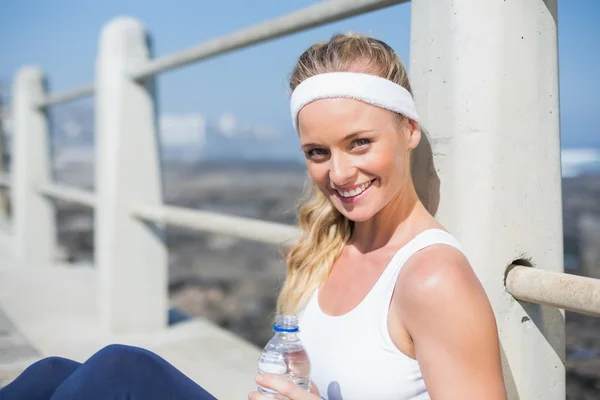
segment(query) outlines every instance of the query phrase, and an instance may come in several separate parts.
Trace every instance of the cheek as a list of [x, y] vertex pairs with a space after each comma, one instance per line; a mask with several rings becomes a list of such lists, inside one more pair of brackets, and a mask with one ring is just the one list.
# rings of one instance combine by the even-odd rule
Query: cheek
[[373, 155], [365, 166], [366, 171], [368, 168], [369, 173], [379, 177], [382, 185], [388, 187], [392, 186], [395, 188], [400, 185], [404, 181], [403, 177], [407, 174], [406, 160], [403, 155], [390, 149], [386, 149]]
[[366, 171], [383, 179], [397, 175], [402, 163], [401, 157], [391, 149], [382, 149], [379, 151], [369, 153], [363, 160], [361, 168]]
[[326, 166], [325, 168], [325, 163], [321, 164], [312, 164], [308, 163], [307, 166], [307, 170], [311, 178], [320, 188], [324, 188], [328, 187], [328, 172]]

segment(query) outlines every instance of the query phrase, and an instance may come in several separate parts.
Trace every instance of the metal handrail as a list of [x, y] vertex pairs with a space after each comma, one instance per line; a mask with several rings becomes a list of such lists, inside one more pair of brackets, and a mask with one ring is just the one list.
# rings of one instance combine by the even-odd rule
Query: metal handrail
[[44, 195], [54, 198], [62, 200], [87, 206], [93, 208], [95, 207], [96, 201], [95, 194], [91, 192], [77, 188], [55, 183], [46, 183], [39, 186], [38, 190]]
[[[233, 51], [347, 18], [405, 2], [409, 0], [329, 0], [285, 15], [199, 44], [193, 47], [148, 61], [144, 66], [131, 71], [132, 79], [143, 80], [160, 73]], [[507, 292], [518, 300], [541, 304], [590, 315], [600, 317], [600, 280], [512, 264], [507, 270], [505, 284]], [[233, 236], [244, 239], [274, 244], [283, 244], [296, 238], [300, 233], [298, 227], [260, 220], [166, 205], [141, 205], [132, 209], [132, 216], [140, 219], [194, 230]], [[47, 196], [94, 207], [96, 203], [95, 194], [84, 190], [54, 183], [46, 183], [39, 186], [39, 191]], [[71, 90], [48, 95], [36, 105], [43, 107], [66, 102], [85, 96], [93, 95], [95, 91], [94, 83]], [[0, 175], [0, 186], [10, 187], [11, 183], [8, 174]], [[9, 114], [9, 109], [3, 108], [0, 113], [5, 116]]]
[[159, 206], [141, 206], [133, 208], [132, 214], [139, 219], [180, 227], [192, 230], [227, 235], [249, 240], [279, 245], [295, 239], [299, 234], [299, 229], [293, 226], [249, 218], [173, 206], [163, 205]]
[[136, 80], [142, 80], [153, 76], [159, 73], [232, 51], [278, 38], [291, 34], [383, 8], [409, 1], [407, 0], [332, 0], [319, 3], [285, 15], [200, 44], [194, 47], [149, 61], [146, 65], [132, 72], [132, 77]]
[[[139, 69], [132, 72], [132, 77], [138, 81], [155, 75], [159, 73], [239, 49], [289, 35], [298, 32], [394, 5], [406, 2], [409, 0], [329, 0], [238, 31], [200, 44], [194, 47], [152, 60]], [[93, 95], [95, 91], [95, 84], [88, 84], [68, 91], [50, 94], [36, 105], [41, 108], [74, 100], [78, 98]]]
[[90, 96], [94, 94], [95, 90], [95, 84], [91, 84], [63, 92], [52, 94], [46, 95], [48, 96], [36, 105], [40, 108], [46, 107], [52, 105], [68, 102], [76, 99], [82, 97]]
[[551, 306], [562, 309], [593, 316], [600, 317], [600, 279], [596, 279], [569, 274], [556, 272], [518, 265], [512, 265], [507, 269], [506, 282], [506, 289], [516, 299], [529, 302]]

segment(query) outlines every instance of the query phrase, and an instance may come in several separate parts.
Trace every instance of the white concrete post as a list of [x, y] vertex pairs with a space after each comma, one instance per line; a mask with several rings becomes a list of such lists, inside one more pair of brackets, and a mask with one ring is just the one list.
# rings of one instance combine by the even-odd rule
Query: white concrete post
[[130, 79], [128, 72], [145, 64], [150, 58], [150, 50], [146, 32], [142, 24], [132, 18], [119, 18], [108, 23], [101, 35], [97, 62], [96, 99], [96, 190], [97, 196], [95, 242], [95, 257], [100, 276], [99, 306], [107, 328], [114, 333], [135, 332], [146, 332], [160, 329], [166, 326], [168, 309], [167, 298], [167, 253], [161, 229], [154, 225], [145, 224], [132, 216], [132, 209], [137, 205], [161, 205], [163, 196], [153, 80], [140, 84]]
[[510, 399], [533, 399], [556, 400], [565, 398], [565, 372], [564, 313], [556, 309], [516, 301], [506, 291], [503, 283], [506, 267], [515, 259], [529, 260], [534, 267], [563, 272], [558, 84], [557, 21], [556, 0], [414, 0], [412, 4], [410, 72], [418, 109], [423, 118], [423, 125], [430, 134], [440, 189], [439, 220], [459, 238], [486, 289], [496, 313], [504, 359], [504, 373]]
[[36, 186], [50, 181], [52, 176], [49, 130], [48, 120], [45, 110], [38, 108], [36, 104], [45, 97], [45, 77], [38, 67], [24, 67], [17, 74], [13, 90], [13, 122], [12, 181], [11, 195], [13, 211], [13, 230], [15, 241], [14, 257], [17, 265], [31, 267], [50, 264], [55, 257], [56, 241], [55, 209], [52, 200], [45, 197], [37, 190]]

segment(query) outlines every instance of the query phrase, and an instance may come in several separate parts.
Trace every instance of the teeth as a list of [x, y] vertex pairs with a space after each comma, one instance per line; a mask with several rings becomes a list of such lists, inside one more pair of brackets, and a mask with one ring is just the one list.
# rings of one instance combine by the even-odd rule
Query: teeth
[[369, 187], [371, 183], [371, 181], [364, 184], [359, 187], [349, 191], [339, 191], [338, 189], [338, 193], [343, 197], [353, 197], [361, 193]]

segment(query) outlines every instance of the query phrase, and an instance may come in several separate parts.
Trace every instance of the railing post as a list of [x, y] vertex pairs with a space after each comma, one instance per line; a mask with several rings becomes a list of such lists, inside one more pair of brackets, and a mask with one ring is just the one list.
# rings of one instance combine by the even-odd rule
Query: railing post
[[95, 242], [95, 258], [100, 278], [99, 305], [106, 328], [113, 332], [146, 332], [160, 329], [166, 326], [168, 309], [167, 304], [167, 255], [162, 229], [156, 225], [146, 224], [132, 216], [133, 207], [139, 204], [160, 205], [163, 197], [153, 78], [140, 84], [131, 79], [129, 71], [144, 65], [151, 57], [147, 33], [141, 23], [131, 18], [117, 18], [106, 25], [101, 35], [97, 63], [96, 90], [96, 190], [97, 196]]
[[492, 302], [499, 327], [505, 379], [510, 399], [535, 399], [556, 400], [565, 398], [565, 333], [564, 312], [554, 308], [516, 301], [504, 288], [505, 269], [514, 261], [557, 272], [563, 272], [560, 145], [559, 132], [557, 27], [557, 0], [507, 1], [455, 0], [451, 1], [419, 0], [412, 3], [410, 73], [418, 109], [431, 139], [440, 186], [440, 201], [437, 217], [462, 243]]
[[17, 265], [31, 267], [49, 264], [55, 258], [56, 242], [55, 210], [53, 202], [37, 191], [36, 186], [50, 180], [52, 176], [51, 157], [49, 142], [49, 125], [46, 111], [36, 105], [45, 97], [45, 77], [38, 67], [23, 67], [17, 74], [13, 90], [13, 135], [11, 200], [13, 209], [13, 230], [15, 241], [14, 257]]

